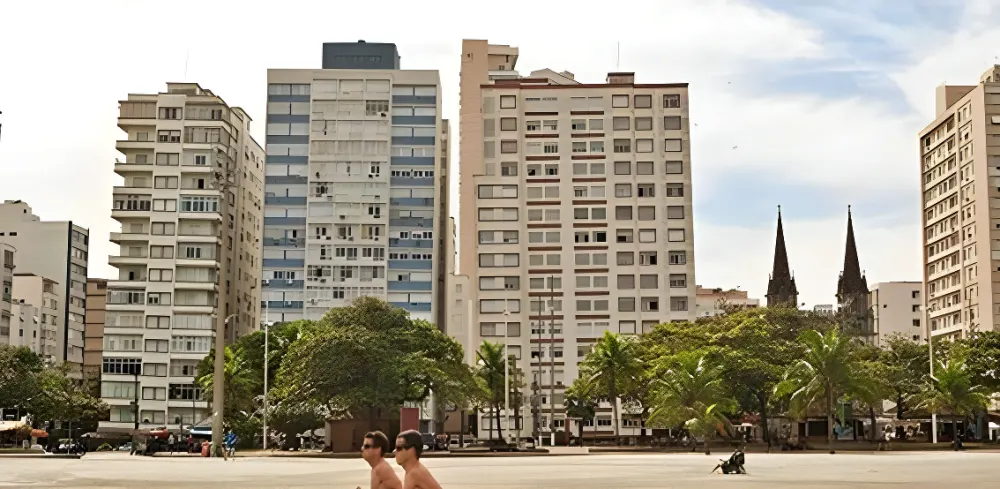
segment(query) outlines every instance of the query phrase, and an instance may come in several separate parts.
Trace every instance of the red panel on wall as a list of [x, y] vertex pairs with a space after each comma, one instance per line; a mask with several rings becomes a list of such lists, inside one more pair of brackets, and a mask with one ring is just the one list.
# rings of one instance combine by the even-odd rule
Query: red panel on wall
[[400, 408], [400, 432], [411, 430], [419, 430], [419, 418], [420, 412], [419, 408]]

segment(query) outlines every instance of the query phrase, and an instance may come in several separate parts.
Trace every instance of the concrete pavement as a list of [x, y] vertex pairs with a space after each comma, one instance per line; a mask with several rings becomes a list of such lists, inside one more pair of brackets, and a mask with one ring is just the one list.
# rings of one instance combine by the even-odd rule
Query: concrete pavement
[[[861, 488], [906, 487], [910, 489], [957, 487], [964, 489], [993, 488], [997, 485], [994, 467], [999, 458], [997, 453], [948, 452], [904, 453], [889, 452], [877, 454], [751, 454], [747, 456], [749, 476], [726, 476], [708, 473], [723, 454], [708, 456], [700, 454], [649, 454], [498, 458], [427, 459], [426, 464], [446, 489], [531, 489], [708, 488], [733, 487], [734, 483], [743, 488], [821, 488], [840, 487]], [[27, 459], [4, 464], [0, 476], [0, 487], [190, 488], [219, 487], [264, 488], [286, 487], [350, 489], [360, 486], [367, 488], [368, 470], [363, 460], [274, 458], [244, 458], [226, 462], [219, 459], [134, 457], [114, 453], [89, 455], [80, 460]]]

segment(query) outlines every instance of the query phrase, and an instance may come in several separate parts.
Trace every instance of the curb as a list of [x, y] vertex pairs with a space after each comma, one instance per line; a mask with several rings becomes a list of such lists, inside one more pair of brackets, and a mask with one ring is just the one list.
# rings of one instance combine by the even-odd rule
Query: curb
[[63, 454], [50, 454], [42, 453], [22, 454], [0, 453], [0, 458], [29, 458], [52, 459], [79, 459], [83, 457], [81, 455]]

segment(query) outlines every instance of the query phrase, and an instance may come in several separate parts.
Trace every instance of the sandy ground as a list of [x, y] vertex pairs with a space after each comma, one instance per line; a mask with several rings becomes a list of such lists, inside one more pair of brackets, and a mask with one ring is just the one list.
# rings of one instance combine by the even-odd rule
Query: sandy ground
[[[998, 488], [996, 467], [1000, 462], [1000, 453], [950, 452], [903, 453], [890, 452], [874, 454], [749, 454], [747, 458], [749, 475], [708, 474], [723, 454], [648, 454], [535, 457], [426, 459], [426, 464], [446, 489], [527, 488], [537, 489], [690, 488], [829, 488], [834, 487], [857, 488], [893, 487], [920, 488]], [[227, 462], [216, 459], [188, 458], [144, 458], [114, 454], [91, 454], [79, 460], [25, 459], [0, 458], [0, 487], [127, 488], [176, 488], [237, 487], [241, 488], [318, 487], [341, 489], [367, 488], [369, 470], [362, 460], [275, 458], [242, 458]], [[402, 469], [391, 463], [401, 476]]]

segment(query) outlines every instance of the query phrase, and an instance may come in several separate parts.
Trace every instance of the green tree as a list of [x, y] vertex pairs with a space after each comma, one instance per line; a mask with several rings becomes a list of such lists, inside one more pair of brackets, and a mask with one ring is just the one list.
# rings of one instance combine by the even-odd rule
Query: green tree
[[7, 408], [23, 408], [40, 391], [37, 376], [45, 367], [41, 358], [26, 347], [14, 347], [7, 345], [0, 345], [0, 407]]
[[638, 356], [637, 343], [630, 337], [625, 337], [606, 330], [604, 334], [596, 343], [593, 350], [587, 354], [580, 366], [582, 376], [591, 385], [594, 398], [609, 401], [613, 406], [613, 420], [616, 443], [620, 443], [620, 421], [618, 399], [622, 393], [630, 392], [643, 375], [643, 366]]
[[591, 394], [592, 385], [591, 387], [584, 378], [577, 378], [573, 383], [565, 392], [565, 402], [567, 418], [577, 419], [578, 437], [581, 446], [583, 446], [583, 430], [584, 422], [595, 420], [597, 401]]
[[834, 425], [835, 403], [844, 394], [856, 394], [873, 390], [871, 386], [865, 385], [868, 379], [861, 372], [859, 365], [860, 359], [855, 355], [851, 338], [841, 334], [835, 329], [831, 329], [825, 333], [813, 330], [803, 332], [799, 339], [805, 347], [804, 355], [787, 370], [784, 378], [775, 388], [778, 397], [789, 396], [792, 410], [801, 413], [806, 413], [809, 408], [815, 405], [822, 405], [827, 417], [827, 441], [832, 450], [834, 439]]
[[900, 420], [904, 419], [911, 403], [921, 391], [929, 369], [929, 354], [927, 345], [918, 344], [904, 337], [896, 335], [889, 338], [886, 347], [880, 350], [878, 359], [884, 367], [879, 374], [890, 390], [889, 397], [896, 403], [896, 417]]
[[[223, 419], [227, 422], [236, 419], [240, 412], [255, 412], [255, 397], [263, 390], [258, 388], [262, 385], [262, 372], [254, 371], [251, 367], [248, 355], [233, 345], [224, 350], [225, 359], [224, 370], [225, 375], [224, 408]], [[215, 352], [213, 349], [197, 366], [197, 382], [201, 389], [202, 398], [211, 403], [214, 398], [214, 362]]]
[[450, 398], [462, 397], [455, 393], [461, 385], [462, 394], [474, 395], [471, 368], [464, 363], [461, 345], [428, 322], [411, 319], [406, 311], [375, 298], [364, 297], [356, 300], [349, 306], [330, 310], [324, 318], [302, 331], [299, 338], [288, 347], [277, 373], [274, 392], [275, 401], [285, 403], [302, 402], [309, 410], [321, 410], [331, 416], [350, 416], [378, 421], [381, 413], [391, 413], [407, 402], [422, 402], [435, 390]]
[[69, 367], [66, 363], [59, 366], [46, 368], [36, 373], [34, 378], [40, 390], [26, 403], [34, 426], [47, 421], [67, 421], [76, 423], [93, 424], [107, 415], [108, 407], [101, 399], [93, 396], [89, 386], [67, 376]]
[[498, 439], [504, 439], [500, 418], [500, 410], [506, 400], [504, 387], [505, 367], [510, 391], [510, 401], [512, 406], [518, 406], [519, 399], [515, 399], [515, 392], [519, 393], [522, 379], [518, 372], [514, 357], [510, 354], [504, 361], [504, 344], [484, 341], [476, 353], [478, 365], [476, 371], [477, 375], [486, 388], [488, 404], [494, 416], [494, 421], [489, 430], [492, 439], [492, 425], [497, 425]]
[[[711, 361], [703, 351], [695, 351], [661, 359], [654, 368], [657, 373], [654, 388], [654, 400], [650, 423], [668, 427], [694, 425], [700, 429], [710, 424], [715, 428], [721, 426], [725, 427], [727, 436], [731, 435], [733, 430], [722, 411], [733, 411], [737, 403], [728, 397], [728, 390], [724, 383], [725, 379], [725, 371], [722, 366]], [[708, 438], [711, 433], [703, 433], [705, 450], [709, 453]]]
[[988, 330], [977, 332], [972, 339], [964, 340], [966, 365], [972, 376], [975, 384], [980, 385], [990, 393], [1000, 392], [1000, 353], [1000, 331]]
[[957, 422], [959, 417], [969, 416], [977, 412], [982, 412], [988, 407], [990, 400], [990, 394], [985, 387], [975, 384], [973, 374], [960, 354], [943, 362], [938, 363], [933, 376], [928, 375], [922, 391], [919, 395], [919, 407], [926, 409], [934, 413], [951, 415], [954, 438], [953, 442], [956, 450], [958, 437]]

